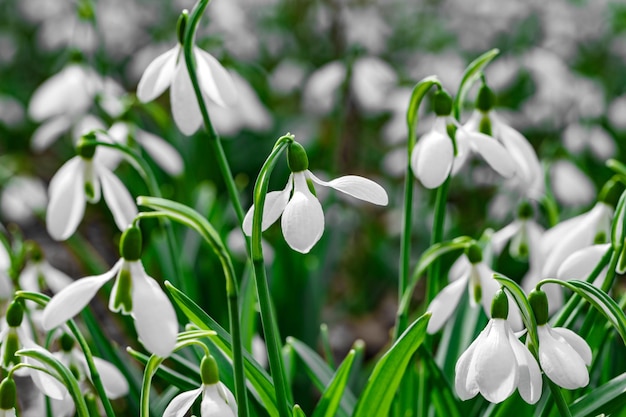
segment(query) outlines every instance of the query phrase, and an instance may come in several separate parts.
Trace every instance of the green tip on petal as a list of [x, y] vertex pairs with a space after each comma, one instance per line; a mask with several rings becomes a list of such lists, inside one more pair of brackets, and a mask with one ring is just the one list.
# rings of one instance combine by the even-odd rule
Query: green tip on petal
[[547, 323], [548, 319], [548, 299], [546, 294], [544, 291], [536, 289], [530, 292], [528, 299], [536, 318], [537, 325], [543, 325]]
[[133, 306], [132, 297], [132, 283], [133, 283], [131, 274], [125, 264], [120, 270], [117, 276], [113, 291], [111, 305], [110, 304], [111, 310], [125, 314], [131, 314]]
[[188, 20], [188, 10], [184, 9], [181, 14], [177, 22], [177, 30], [178, 40], [181, 45], [185, 44], [184, 43], [184, 39], [186, 27]]
[[288, 164], [290, 171], [295, 173], [304, 171], [308, 169], [309, 165], [308, 157], [304, 148], [304, 147], [297, 142], [293, 141], [289, 146], [287, 150], [287, 154]]
[[15, 354], [20, 348], [20, 343], [19, 338], [14, 328], [10, 328], [8, 333], [4, 342], [4, 353], [1, 361], [3, 368], [8, 369], [14, 364], [19, 362]]
[[9, 410], [15, 408], [17, 396], [16, 391], [16, 384], [12, 378], [5, 378], [0, 384], [0, 409], [5, 410]]
[[121, 237], [119, 246], [120, 254], [125, 260], [132, 261], [136, 261], [140, 259], [142, 254], [142, 234], [140, 229], [135, 226], [131, 226], [126, 229], [123, 233]]
[[477, 109], [484, 113], [488, 112], [494, 107], [495, 101], [495, 95], [491, 89], [487, 85], [483, 83], [480, 88], [477, 96], [475, 105]]
[[447, 116], [451, 114], [452, 110], [453, 102], [452, 98], [448, 92], [444, 89], [440, 89], [434, 94], [433, 103], [433, 107], [435, 112], [437, 116]]
[[474, 243], [472, 243], [465, 249], [465, 253], [468, 259], [472, 264], [476, 264], [481, 262], [483, 258], [482, 255], [482, 250], [478, 244]]
[[90, 160], [94, 157], [96, 151], [97, 145], [93, 142], [97, 139], [94, 133], [91, 132], [81, 137], [76, 145], [76, 153], [80, 156], [85, 159]]
[[6, 320], [7, 324], [11, 327], [19, 327], [22, 322], [24, 313], [24, 309], [22, 303], [16, 300], [13, 300], [8, 307], [6, 313]]
[[217, 364], [213, 356], [209, 355], [202, 359], [200, 368], [201, 374], [201, 380], [204, 385], [213, 385], [219, 382], [219, 372]]
[[495, 295], [492, 301], [491, 310], [491, 314], [492, 318], [497, 319], [507, 319], [509, 310], [509, 305], [508, 298], [505, 293], [501, 288]]

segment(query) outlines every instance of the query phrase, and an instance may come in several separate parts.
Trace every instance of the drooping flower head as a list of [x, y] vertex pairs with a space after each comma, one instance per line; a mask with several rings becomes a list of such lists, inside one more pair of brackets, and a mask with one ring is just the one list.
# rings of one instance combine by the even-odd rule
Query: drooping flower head
[[[310, 181], [322, 186], [327, 186], [356, 198], [378, 205], [387, 205], [388, 197], [384, 189], [374, 181], [358, 176], [353, 175], [340, 177], [328, 182], [323, 181], [316, 177], [308, 168], [308, 158], [304, 149], [298, 142], [292, 142], [288, 149], [288, 163], [291, 173], [286, 187], [283, 191], [267, 193], [262, 218], [262, 230], [267, 230], [282, 214], [281, 225], [284, 237], [291, 248], [302, 253], [308, 253], [321, 237], [324, 230], [324, 215], [320, 202], [312, 191], [314, 188]], [[252, 235], [253, 205], [246, 214], [243, 224], [243, 230], [248, 235]]]
[[201, 362], [200, 369], [202, 384], [200, 388], [182, 393], [173, 398], [163, 413], [163, 417], [179, 417], [185, 415], [187, 411], [192, 407], [198, 396], [202, 395], [200, 417], [236, 417], [238, 408], [234, 397], [230, 390], [222, 383], [219, 380], [219, 373], [216, 361], [211, 355], [204, 357]]
[[109, 310], [133, 316], [133, 318], [140, 342], [151, 352], [165, 358], [173, 351], [176, 341], [178, 326], [175, 311], [171, 303], [156, 281], [146, 273], [141, 262], [141, 232], [137, 227], [131, 226], [125, 230], [120, 241], [120, 250], [121, 258], [111, 270], [101, 275], [88, 277], [77, 280], [53, 297], [44, 309], [42, 324], [45, 330], [50, 330], [62, 324], [80, 312], [89, 302], [105, 283], [116, 277], [109, 301]]
[[[137, 96], [141, 102], [148, 102], [153, 100], [164, 92], [167, 88], [171, 86], [170, 99], [172, 112], [176, 125], [186, 135], [192, 135], [202, 124], [202, 116], [183, 54], [183, 36], [187, 19], [186, 11], [184, 11], [178, 23], [179, 42], [176, 46], [161, 55], [151, 62], [140, 79], [137, 89]], [[193, 54], [195, 59], [198, 81], [203, 94], [220, 106], [226, 107], [235, 103], [237, 99], [237, 93], [233, 82], [229, 74], [224, 68], [213, 56], [193, 45]]]
[[462, 355], [457, 362], [455, 369], [455, 386], [457, 393], [463, 401], [474, 397], [479, 393], [489, 401], [493, 403], [499, 403], [505, 400], [517, 389], [524, 401], [532, 405], [540, 399], [542, 388], [542, 379], [538, 364], [526, 346], [519, 341], [513, 332], [507, 321], [509, 303], [507, 295], [500, 289], [493, 299], [491, 310], [491, 318], [486, 327]]
[[64, 240], [70, 237], [76, 230], [84, 214], [86, 202], [97, 203], [103, 194], [105, 200], [113, 215], [116, 225], [122, 231], [130, 224], [137, 213], [137, 209], [133, 199], [123, 183], [115, 176], [104, 162], [96, 146], [83, 139], [77, 146], [77, 155], [62, 166], [52, 179], [49, 186], [49, 201], [46, 216], [46, 226], [51, 237], [57, 240]]
[[0, 417], [16, 417], [16, 412], [15, 408], [17, 403], [17, 389], [16, 384], [13, 378], [7, 377], [0, 382]]

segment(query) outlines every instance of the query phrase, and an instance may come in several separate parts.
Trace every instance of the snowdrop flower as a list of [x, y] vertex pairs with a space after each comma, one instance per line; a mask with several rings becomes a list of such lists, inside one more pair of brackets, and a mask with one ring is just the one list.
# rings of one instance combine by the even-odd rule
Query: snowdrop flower
[[588, 176], [579, 168], [569, 160], [565, 159], [560, 159], [553, 162], [550, 166], [550, 182], [553, 193], [558, 202], [565, 206], [573, 207], [577, 207], [590, 204], [594, 199], [596, 195], [596, 190], [594, 184]]
[[537, 324], [538, 345], [538, 356], [541, 367], [548, 378], [561, 387], [568, 389], [575, 389], [585, 387], [589, 382], [589, 374], [586, 366], [590, 365], [592, 360], [592, 352], [588, 344], [577, 334], [566, 328], [553, 328], [547, 323], [548, 317], [548, 300], [544, 291], [536, 290], [528, 296], [535, 315]]
[[544, 229], [533, 219], [534, 209], [528, 201], [523, 201], [518, 208], [517, 219], [502, 229], [494, 233], [491, 238], [491, 247], [495, 253], [501, 253], [507, 242], [510, 242], [509, 250], [512, 257], [519, 259], [524, 259], [528, 258], [530, 264], [541, 264], [541, 254], [539, 250], [539, 243]]
[[[148, 102], [153, 100], [164, 92], [167, 88], [171, 87], [170, 98], [172, 114], [177, 127], [186, 135], [191, 135], [199, 129], [203, 122], [202, 117], [183, 54], [182, 35], [179, 35], [179, 43], [174, 47], [153, 60], [146, 69], [139, 82], [137, 89], [137, 96], [141, 102]], [[198, 81], [203, 94], [219, 105], [225, 107], [233, 105], [237, 100], [237, 92], [230, 76], [224, 68], [213, 56], [193, 45], [193, 52], [196, 66]], [[178, 34], [183, 34], [187, 16], [184, 12], [179, 20]]]
[[[452, 315], [459, 303], [464, 290], [467, 286], [469, 293], [471, 306], [481, 303], [485, 312], [489, 316], [493, 299], [498, 290], [499, 285], [493, 277], [494, 273], [483, 260], [482, 251], [478, 245], [472, 244], [466, 249], [464, 254], [455, 262], [450, 271], [450, 283], [438, 293], [426, 309], [432, 313], [427, 329], [428, 334], [433, 334], [440, 330]], [[523, 329], [521, 315], [518, 309], [513, 308], [508, 320], [513, 329], [518, 330]]]
[[72, 279], [63, 272], [52, 266], [44, 257], [40, 247], [36, 242], [28, 242], [27, 246], [29, 255], [29, 259], [26, 263], [18, 278], [21, 289], [26, 291], [39, 292], [48, 287], [53, 293], [57, 293], [67, 286], [72, 283]]
[[[267, 193], [262, 218], [262, 230], [267, 230], [282, 214], [281, 225], [284, 237], [290, 247], [295, 250], [302, 253], [308, 253], [321, 237], [324, 230], [324, 214], [320, 203], [316, 197], [309, 188], [309, 180], [319, 185], [333, 188], [351, 196], [378, 205], [386, 205], [388, 201], [387, 193], [380, 185], [366, 178], [351, 175], [337, 178], [329, 182], [322, 181], [308, 170], [308, 158], [304, 149], [298, 142], [292, 142], [287, 151], [289, 167], [292, 173], [284, 190]], [[252, 227], [254, 204], [247, 213], [243, 223], [243, 230], [248, 235], [252, 235]]]
[[109, 128], [108, 133], [114, 141], [128, 145], [130, 145], [132, 141], [136, 141], [164, 171], [173, 176], [181, 175], [184, 165], [182, 158], [178, 152], [172, 145], [162, 138], [158, 136], [143, 130], [136, 126], [127, 122], [117, 122]]
[[132, 316], [139, 339], [147, 350], [162, 357], [167, 357], [173, 351], [176, 341], [178, 326], [175, 312], [171, 303], [156, 281], [146, 273], [141, 262], [141, 231], [132, 225], [122, 235], [120, 242], [121, 259], [106, 273], [77, 280], [54, 296], [44, 309], [42, 320], [43, 328], [48, 331], [62, 324], [76, 315], [87, 305], [101, 287], [114, 277], [116, 278], [109, 301], [109, 310]]
[[[493, 109], [495, 97], [492, 91], [483, 83], [479, 90], [476, 105], [477, 109], [465, 125], [465, 130], [472, 132], [479, 132], [491, 136], [504, 146], [514, 163], [515, 171], [515, 178], [528, 197], [536, 198], [542, 195], [544, 190], [542, 168], [534, 149], [523, 135], [505, 123]], [[458, 145], [459, 165], [462, 165], [467, 157], [467, 148], [461, 141]]]
[[435, 112], [437, 116], [432, 129], [418, 140], [411, 154], [411, 170], [426, 188], [438, 188], [450, 174], [454, 163], [455, 168], [460, 167], [459, 163], [455, 162], [455, 148], [453, 142], [448, 133], [448, 129], [458, 127], [455, 134], [457, 149], [463, 149], [468, 152], [470, 148], [478, 153], [500, 174], [505, 177], [511, 177], [515, 171], [515, 166], [506, 149], [496, 141], [480, 133], [468, 131], [460, 127], [456, 121], [451, 115], [452, 107], [452, 97], [444, 90], [438, 90], [434, 97]]
[[[574, 280], [586, 280], [587, 278], [599, 263], [601, 259], [605, 256], [611, 245], [610, 243], [605, 243], [588, 246], [573, 253], [567, 257], [557, 270], [556, 278], [563, 281]], [[608, 264], [601, 271], [593, 282], [596, 287], [600, 288], [608, 271]]]
[[184, 416], [194, 403], [198, 396], [202, 395], [200, 417], [237, 417], [237, 405], [234, 396], [226, 386], [219, 381], [219, 375], [216, 360], [211, 356], [205, 356], [202, 360], [200, 368], [201, 373], [202, 385], [200, 388], [182, 393], [173, 398], [163, 413], [163, 417], [180, 417]]
[[77, 146], [78, 155], [66, 162], [52, 178], [49, 188], [49, 202], [46, 215], [46, 224], [48, 232], [53, 239], [64, 240], [70, 237], [76, 230], [84, 214], [85, 208], [85, 202], [98, 203], [102, 194], [113, 215], [116, 225], [120, 230], [124, 230], [131, 222], [138, 212], [132, 197], [124, 185], [111, 171], [105, 164], [96, 146], [81, 141]]
[[45, 185], [39, 178], [22, 175], [13, 175], [4, 186], [0, 199], [0, 209], [5, 219], [14, 222], [24, 224], [34, 220], [35, 214], [39, 213], [43, 213], [47, 204], [47, 191]]
[[455, 369], [455, 388], [461, 400], [466, 400], [474, 397], [480, 392], [487, 400], [493, 403], [499, 403], [505, 400], [517, 389], [524, 401], [532, 405], [540, 399], [542, 388], [542, 379], [540, 370], [535, 359], [526, 346], [519, 341], [512, 330], [507, 320], [508, 310], [508, 297], [499, 289], [493, 300], [491, 311], [492, 318], [485, 328], [458, 360]]

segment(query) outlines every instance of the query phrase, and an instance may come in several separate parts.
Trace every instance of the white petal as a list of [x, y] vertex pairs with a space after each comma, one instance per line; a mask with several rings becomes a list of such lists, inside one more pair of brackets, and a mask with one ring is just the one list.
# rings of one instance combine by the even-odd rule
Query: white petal
[[[474, 269], [478, 275], [481, 288], [481, 303], [485, 312], [488, 317], [491, 317], [491, 307], [492, 301], [495, 295], [500, 288], [500, 284], [493, 278], [494, 271], [489, 268], [484, 262], [480, 262], [474, 265]], [[509, 311], [511, 311], [514, 306], [509, 305]]]
[[542, 390], [542, 379], [541, 372], [536, 360], [525, 345], [524, 346], [512, 332], [509, 335], [509, 342], [513, 350], [517, 362], [519, 378], [518, 385], [518, 390], [522, 398], [529, 404], [535, 404], [541, 396]]
[[119, 260], [112, 269], [101, 275], [87, 277], [75, 281], [52, 298], [43, 311], [42, 324], [43, 328], [48, 331], [60, 325], [73, 317], [81, 311], [91, 300], [99, 289], [116, 274], [117, 270], [121, 264], [121, 260]]
[[207, 52], [194, 46], [194, 53], [196, 60], [198, 77], [202, 90], [206, 93], [209, 98], [222, 107], [229, 107], [234, 105], [237, 101], [238, 95], [234, 82], [229, 74], [219, 62], [211, 55]]
[[177, 56], [181, 46], [177, 46], [165, 52], [150, 63], [146, 69], [139, 82], [137, 89], [137, 96], [141, 102], [148, 102], [153, 100], [165, 91], [166, 88], [170, 85], [176, 64]]
[[516, 171], [515, 162], [506, 148], [501, 145], [498, 141], [491, 137], [478, 132], [466, 132], [463, 130], [457, 130], [457, 137], [460, 136], [466, 135], [469, 142], [476, 152], [480, 154], [491, 167], [503, 177], [508, 178], [514, 175]]
[[133, 311], [132, 315], [135, 320], [135, 325], [139, 339], [150, 352], [162, 357], [168, 357], [175, 347], [178, 330], [178, 324], [175, 311], [169, 299], [154, 279], [146, 274], [140, 261], [130, 262], [132, 282]]
[[492, 330], [476, 349], [475, 355], [476, 367], [476, 377], [480, 393], [489, 401], [493, 403], [500, 403], [510, 396], [516, 388], [519, 379], [514, 352], [508, 340], [507, 325], [506, 321], [501, 319], [494, 319]]
[[52, 119], [43, 124], [39, 127], [36, 130], [33, 134], [31, 141], [31, 148], [36, 152], [41, 152], [46, 149], [64, 133], [68, 131], [71, 123], [68, 117], [59, 116]]
[[137, 214], [137, 209], [134, 200], [122, 182], [110, 171], [106, 168], [101, 166], [97, 169], [101, 181], [104, 198], [109, 208], [120, 231], [125, 230], [132, 222]]
[[229, 406], [233, 412], [234, 416], [238, 416], [238, 407], [235, 398], [233, 394], [222, 382], [218, 382], [217, 385], [218, 392], [222, 398]]
[[455, 388], [460, 399], [465, 400], [472, 398], [479, 392], [476, 376], [475, 358], [477, 346], [481, 345], [488, 336], [493, 326], [493, 321], [489, 321], [487, 325], [475, 340], [470, 345], [466, 351], [459, 358], [455, 366]]
[[202, 387], [195, 390], [180, 393], [180, 394], [173, 398], [165, 410], [162, 417], [184, 417], [192, 406], [196, 399], [202, 392]]
[[388, 204], [388, 197], [386, 191], [380, 185], [373, 181], [359, 176], [350, 175], [337, 178], [329, 182], [322, 181], [311, 172], [307, 170], [306, 173], [311, 180], [323, 186], [327, 186], [359, 199], [375, 204], [384, 206]]
[[83, 165], [81, 157], [75, 157], [66, 163], [57, 173], [52, 179], [49, 188], [49, 201], [46, 216], [46, 224], [48, 232], [53, 239], [58, 240], [64, 240], [70, 237], [75, 231], [83, 217], [86, 203], [85, 198], [83, 175]]
[[586, 365], [591, 365], [592, 357], [592, 353], [591, 349], [585, 340], [580, 336], [571, 330], [566, 328], [556, 327], [551, 329], [551, 331], [562, 337], [580, 356], [582, 358]]
[[[128, 382], [124, 376], [115, 365], [105, 360], [98, 357], [93, 357], [95, 366], [102, 380], [107, 396], [112, 399], [117, 399], [127, 394], [129, 390]], [[84, 358], [81, 354], [81, 358], [84, 359]]]
[[177, 126], [185, 135], [190, 136], [199, 129], [203, 122], [202, 117], [194, 89], [184, 61], [181, 59], [176, 68], [171, 88], [171, 107], [174, 119]]
[[46, 260], [41, 261], [40, 268], [41, 273], [49, 289], [55, 294], [59, 292], [72, 283], [73, 281], [70, 277], [61, 271], [51, 266]]
[[568, 256], [558, 269], [556, 277], [561, 280], [585, 280], [598, 264], [601, 259], [606, 253], [611, 245], [612, 244], [603, 244], [599, 245], [593, 245], [579, 250]]
[[511, 240], [513, 236], [520, 232], [521, 224], [520, 220], [516, 220], [511, 223], [493, 234], [491, 237], [491, 246], [494, 252], [497, 254], [501, 253], [505, 246], [507, 242]]
[[542, 368], [545, 373], [553, 382], [562, 387], [568, 389], [574, 389], [583, 387], [587, 385], [589, 381], [589, 375], [584, 361], [581, 357], [558, 333], [553, 335], [548, 324], [537, 327], [539, 342], [539, 360]]
[[460, 299], [467, 285], [467, 279], [459, 279], [452, 282], [442, 289], [430, 303], [426, 310], [431, 312], [432, 314], [431, 318], [428, 323], [427, 332], [431, 334], [435, 333], [445, 324], [457, 307]]
[[286, 241], [292, 249], [302, 253], [308, 253], [321, 237], [324, 230], [324, 216], [322, 208], [316, 197], [309, 191], [304, 173], [294, 173], [294, 193], [284, 210], [281, 221], [282, 230]]
[[136, 139], [146, 151], [164, 171], [173, 176], [181, 174], [183, 170], [184, 164], [182, 158], [176, 149], [169, 143], [160, 137], [140, 129], [136, 129]]
[[[277, 191], [269, 192], [266, 196], [264, 204], [264, 208], [262, 218], [262, 231], [264, 231], [277, 221], [283, 212], [289, 200], [292, 187], [292, 176], [290, 176], [286, 188], [281, 191]], [[254, 210], [254, 204], [247, 212], [243, 222], [243, 231], [249, 236], [251, 236]]]
[[456, 260], [452, 265], [448, 274], [449, 280], [450, 282], [459, 279], [467, 274], [469, 277], [469, 273], [471, 269], [471, 264], [466, 256], [464, 254], [460, 256]]
[[[62, 400], [68, 397], [69, 394], [65, 386], [55, 378], [41, 371], [31, 369], [29, 374], [36, 387], [45, 395], [56, 400]], [[41, 364], [36, 362], [33, 358], [27, 358], [23, 361], [37, 366], [41, 366]]]
[[203, 388], [203, 395], [201, 405], [201, 417], [236, 417], [232, 409], [220, 395], [219, 393], [217, 383], [212, 385], [205, 385]]
[[438, 187], [444, 182], [450, 173], [451, 168], [454, 156], [453, 144], [451, 139], [437, 131], [431, 131], [418, 140], [423, 143], [421, 143], [419, 152], [416, 158], [411, 157], [411, 164], [413, 171], [425, 187], [430, 189]]
[[471, 149], [466, 136], [462, 135], [455, 135], [456, 147], [456, 154], [454, 157], [452, 171], [452, 175], [456, 175], [463, 167], [469, 158], [471, 153]]

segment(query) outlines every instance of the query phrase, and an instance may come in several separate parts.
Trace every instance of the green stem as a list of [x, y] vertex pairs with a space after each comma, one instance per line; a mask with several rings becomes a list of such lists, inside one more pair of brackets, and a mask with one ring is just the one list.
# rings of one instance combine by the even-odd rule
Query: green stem
[[544, 379], [548, 384], [554, 400], [559, 411], [561, 417], [571, 417], [572, 415], [560, 389], [556, 384], [547, 378]]
[[[445, 208], [447, 199], [450, 178], [449, 176], [438, 189], [437, 192], [435, 206], [435, 213], [433, 223], [433, 229], [431, 239], [431, 246], [442, 242], [445, 222]], [[441, 264], [440, 259], [436, 259], [432, 264], [428, 271], [427, 288], [427, 302], [431, 302], [441, 289], [442, 285], [441, 272]]]
[[280, 417], [291, 417], [291, 410], [289, 405], [291, 396], [286, 379], [286, 375], [281, 353], [281, 342], [274, 313], [265, 269], [261, 238], [262, 234], [261, 226], [262, 222], [262, 216], [270, 175], [272, 170], [280, 155], [294, 139], [292, 135], [288, 134], [278, 139], [272, 151], [261, 169], [254, 188], [254, 207], [251, 246], [251, 251], [257, 287], [261, 319], [268, 351], [269, 364], [276, 392], [277, 405]]
[[[196, 66], [193, 51], [195, 32], [200, 19], [210, 0], [199, 0], [191, 13], [185, 29], [183, 49], [185, 60], [194, 91], [197, 99], [210, 144], [215, 155], [231, 201], [241, 228], [243, 224], [243, 220], [245, 215], [239, 198], [239, 194], [227, 159], [221, 143], [221, 139], [213, 127], [197, 76]], [[247, 242], [249, 238], [245, 235]]]

